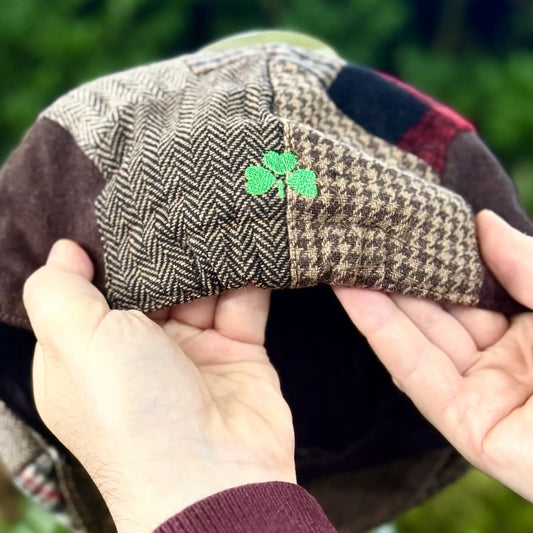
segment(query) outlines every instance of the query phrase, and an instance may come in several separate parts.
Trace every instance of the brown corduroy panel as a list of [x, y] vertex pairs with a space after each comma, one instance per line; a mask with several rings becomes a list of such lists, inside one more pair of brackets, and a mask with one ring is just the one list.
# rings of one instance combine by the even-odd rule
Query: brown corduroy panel
[[308, 286], [323, 283], [369, 287], [441, 300], [473, 305], [477, 303], [484, 271], [478, 254], [473, 212], [459, 195], [422, 179], [406, 174], [343, 144], [337, 143], [314, 130], [289, 121], [286, 125], [286, 143], [297, 154], [302, 167], [313, 169], [317, 176], [318, 197], [306, 198], [289, 191], [287, 197], [292, 279], [295, 286]]
[[337, 473], [304, 483], [304, 487], [319, 501], [326, 514], [340, 533], [365, 533], [372, 528], [389, 521], [401, 513], [423, 501], [445, 486], [454, 481], [468, 469], [469, 464], [451, 448], [426, 452], [415, 456], [411, 456], [353, 471]]
[[270, 63], [271, 79], [274, 91], [274, 110], [280, 117], [308, 125], [335, 140], [349, 145], [371, 156], [381, 160], [384, 164], [435, 183], [439, 183], [439, 177], [427, 163], [413, 154], [406, 152], [376, 136], [372, 135], [340, 111], [328, 95], [327, 90], [332, 81], [331, 74], [332, 67], [337, 71], [346, 63], [338, 58], [327, 57], [328, 63], [313, 64], [311, 69], [303, 60], [297, 61], [294, 56], [282, 55], [272, 58]]
[[71, 135], [58, 125], [46, 119], [41, 119], [31, 128], [24, 141], [13, 153], [0, 171], [0, 284], [0, 320], [12, 325], [28, 327], [29, 323], [22, 302], [22, 289], [25, 281], [33, 271], [45, 263], [47, 255], [54, 241], [60, 238], [73, 238], [87, 250], [96, 264], [95, 284], [103, 289], [103, 259], [93, 206], [95, 198], [104, 184], [100, 172], [81, 150]]
[[[527, 216], [521, 207], [515, 187], [495, 157], [475, 134], [471, 132], [465, 132], [457, 135], [449, 146], [446, 155], [446, 163], [442, 176], [442, 183], [464, 197], [472, 207], [475, 213], [486, 207], [499, 214], [512, 225], [526, 234], [533, 235], [533, 223]], [[479, 305], [491, 309], [495, 309], [507, 314], [512, 314], [520, 311], [516, 303], [507, 293], [490, 272], [486, 271], [480, 292]]]
[[472, 132], [461, 132], [454, 138], [448, 147], [446, 154], [445, 166], [441, 178], [442, 184], [464, 197], [476, 213], [483, 209], [490, 209], [497, 213], [515, 227], [526, 234], [533, 235], [533, 223], [527, 216], [520, 203], [516, 189], [510, 178], [495, 157], [477, 135]]
[[266, 53], [259, 49], [253, 53], [218, 57], [215, 68], [204, 58], [196, 64], [194, 56], [151, 66], [104, 78], [75, 91], [55, 104], [45, 113], [68, 129], [105, 175], [107, 182], [95, 206], [103, 239], [107, 281], [107, 295], [112, 307], [140, 309], [145, 312], [254, 283], [260, 287], [282, 288], [289, 285], [288, 242], [284, 203], [278, 200], [275, 189], [260, 197], [246, 193], [244, 173], [247, 166], [260, 163], [265, 150], [283, 150], [283, 131], [280, 121], [272, 113], [272, 92], [268, 78]]

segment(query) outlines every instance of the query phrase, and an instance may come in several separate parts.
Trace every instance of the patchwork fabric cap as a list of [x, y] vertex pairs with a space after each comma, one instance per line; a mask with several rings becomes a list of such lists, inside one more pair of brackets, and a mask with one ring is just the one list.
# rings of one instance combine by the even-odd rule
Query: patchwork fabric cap
[[[24, 144], [40, 143], [40, 150], [65, 150], [70, 144], [69, 158], [42, 154], [51, 159], [28, 179], [4, 180], [2, 192], [2, 233], [1, 317], [26, 325], [19, 290], [28, 274], [41, 263], [53, 238], [68, 235], [87, 245], [97, 262], [97, 283], [104, 288], [112, 306], [148, 311], [253, 283], [263, 288], [305, 287], [322, 283], [364, 286], [511, 312], [518, 309], [485, 269], [478, 255], [473, 217], [475, 210], [485, 205], [508, 217], [523, 231], [531, 226], [518, 204], [511, 184], [464, 120], [442, 106], [374, 72], [313, 51], [306, 53], [285, 47], [266, 46], [219, 53], [200, 53], [106, 77], [70, 92], [45, 111]], [[29, 238], [25, 223], [37, 210], [44, 218]], [[74, 173], [69, 175], [57, 165], [69, 165]]]
[[473, 216], [482, 208], [493, 209], [520, 230], [533, 235], [533, 227], [519, 204], [513, 184], [467, 120], [401, 81], [322, 52], [275, 43], [219, 52], [203, 51], [101, 78], [69, 92], [44, 111], [0, 172], [0, 454], [21, 488], [82, 531], [113, 531], [114, 526], [96, 489], [80, 465], [45, 428], [36, 412], [31, 393], [32, 336], [21, 298], [24, 280], [44, 262], [51, 244], [62, 236], [76, 240], [90, 253], [97, 269], [94, 281], [114, 308], [149, 311], [250, 284], [274, 289], [266, 345], [295, 418], [298, 478], [316, 496], [342, 531], [365, 531], [424, 499], [463, 472], [465, 464], [393, 386], [362, 337], [355, 330], [326, 285], [337, 284], [366, 287], [493, 309], [508, 314], [523, 310], [498, 284], [479, 257]]

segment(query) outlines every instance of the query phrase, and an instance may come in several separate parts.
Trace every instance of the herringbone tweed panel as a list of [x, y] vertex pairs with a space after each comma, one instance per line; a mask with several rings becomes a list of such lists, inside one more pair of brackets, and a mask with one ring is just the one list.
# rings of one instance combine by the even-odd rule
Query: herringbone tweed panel
[[[439, 183], [439, 177], [427, 163], [413, 154], [406, 152], [376, 136], [369, 133], [339, 110], [327, 94], [327, 89], [334, 79], [332, 72], [337, 73], [345, 64], [345, 60], [328, 56], [326, 62], [313, 61], [312, 65], [306, 64], [304, 60], [297, 57], [279, 55], [270, 65], [272, 83], [274, 91], [274, 112], [281, 117], [302, 123], [314, 128], [335, 140], [352, 146], [371, 156], [378, 158], [389, 168], [400, 168], [406, 173], [435, 183]], [[314, 56], [309, 52], [307, 64]]]
[[108, 181], [97, 201], [96, 211], [105, 253], [108, 298], [114, 307], [151, 310], [213, 294], [251, 282], [261, 287], [286, 287], [291, 282], [285, 202], [280, 202], [274, 190], [261, 196], [251, 196], [244, 190], [246, 166], [261, 164], [262, 154], [268, 150], [283, 151], [283, 130], [279, 119], [272, 114], [272, 92], [268, 77], [267, 57], [263, 48], [251, 53], [215, 55], [216, 69], [209, 60], [209, 54], [193, 55], [104, 78], [74, 91], [50, 108], [44, 115], [61, 124], [72, 133], [86, 153], [99, 167]]
[[291, 249], [291, 277], [295, 286], [308, 286], [323, 283], [368, 287], [472, 305], [477, 303], [483, 277], [483, 269], [477, 250], [473, 213], [462, 197], [446, 189], [388, 166], [381, 161], [295, 122], [287, 122], [285, 126], [287, 145], [298, 154], [300, 165], [315, 170], [319, 195], [315, 198], [304, 198], [291, 191], [287, 192], [289, 237]]

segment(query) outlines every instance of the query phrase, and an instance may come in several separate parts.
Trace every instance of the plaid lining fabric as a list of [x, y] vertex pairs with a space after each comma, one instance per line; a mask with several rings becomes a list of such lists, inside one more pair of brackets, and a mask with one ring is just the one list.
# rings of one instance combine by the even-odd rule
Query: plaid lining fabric
[[41, 452], [43, 448], [42, 443], [42, 439], [16, 416], [10, 408], [0, 399], [0, 453], [3, 461], [8, 470], [13, 474], [22, 470], [26, 465], [34, 460]]
[[56, 449], [47, 445], [42, 437], [23, 423], [4, 403], [0, 400], [0, 451], [2, 459], [13, 478], [15, 484], [24, 494], [56, 515], [63, 522], [70, 525], [71, 521], [66, 509], [65, 499], [60, 487], [58, 468], [61, 463], [61, 459]]
[[59, 461], [59, 457], [57, 452], [54, 448], [48, 447], [29, 464], [16, 475], [14, 477], [14, 481], [18, 488], [26, 495], [34, 500], [48, 510], [55, 513], [58, 518], [62, 518], [64, 523], [69, 523], [69, 519], [66, 513], [65, 502], [63, 497], [59, 489], [56, 470], [56, 465]]

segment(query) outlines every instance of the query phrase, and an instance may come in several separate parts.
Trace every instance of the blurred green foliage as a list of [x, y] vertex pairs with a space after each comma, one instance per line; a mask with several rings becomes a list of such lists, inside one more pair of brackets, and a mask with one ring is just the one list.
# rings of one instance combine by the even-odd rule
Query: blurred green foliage
[[[0, 132], [0, 160], [4, 159], [42, 109], [65, 91], [100, 75], [193, 50], [214, 40], [239, 31], [277, 27], [302, 31], [323, 39], [347, 59], [393, 73], [457, 109], [476, 124], [481, 134], [512, 174], [531, 170], [530, 154], [533, 143], [532, 102], [533, 89], [532, 62], [533, 34], [533, 7], [524, 0], [330, 0], [157, 0], [55, 0], [49, 3], [36, 0], [3, 2], [0, 18]], [[524, 200], [533, 212], [533, 193]]]
[[[142, 0], [13, 0], [1, 2], [0, 19], [0, 161], [4, 160], [42, 109], [63, 93], [85, 81], [107, 73], [191, 51], [229, 34], [253, 29], [282, 28], [305, 32], [324, 40], [347, 59], [387, 71], [411, 83], [458, 110], [477, 126], [481, 135], [514, 177], [524, 205], [533, 215], [533, 130], [532, 111], [533, 89], [533, 5], [525, 0]], [[530, 507], [521, 499], [475, 471], [427, 504], [408, 513], [398, 520], [397, 529], [403, 533], [456, 533], [468, 531], [482, 533], [524, 533], [533, 529]], [[17, 524], [0, 524], [0, 532], [49, 532], [63, 531], [46, 514], [23, 499]]]
[[15, 514], [16, 520], [5, 520], [0, 515], [0, 533], [69, 533], [69, 529], [58, 522], [54, 516], [35, 503], [24, 497], [20, 497], [17, 503], [17, 508]]
[[396, 522], [398, 533], [526, 533], [533, 531], [533, 514], [531, 505], [509, 489], [496, 482], [478, 470], [472, 469], [456, 483], [450, 486], [421, 506], [413, 509], [401, 516]]

